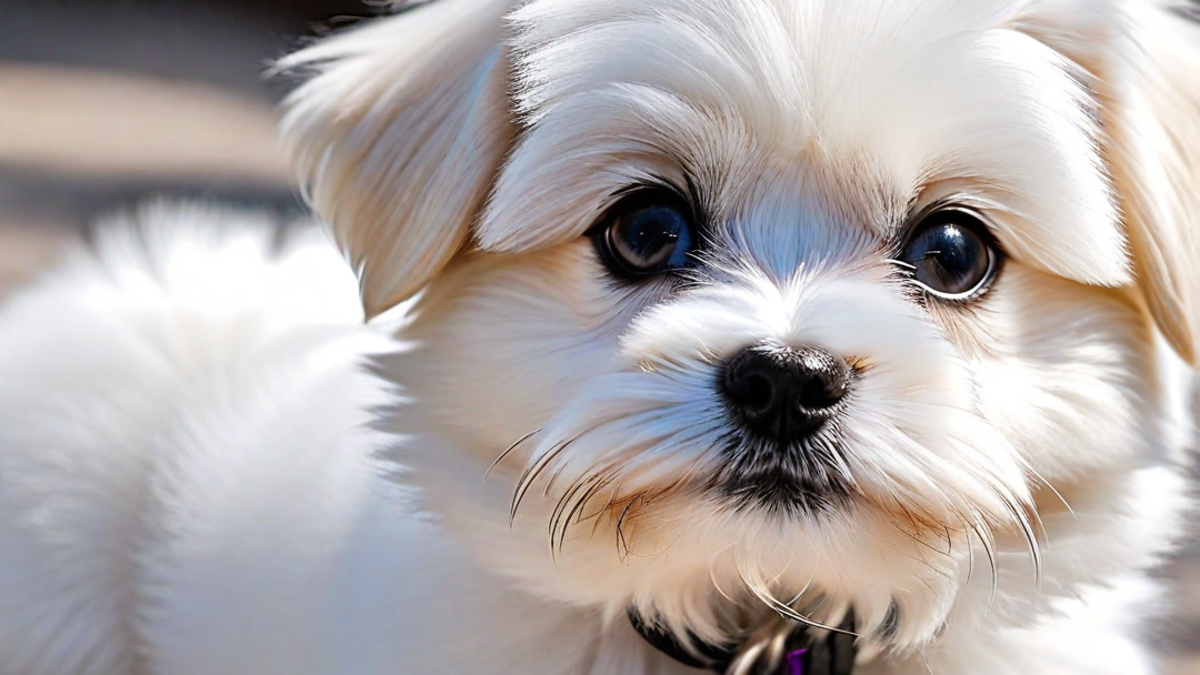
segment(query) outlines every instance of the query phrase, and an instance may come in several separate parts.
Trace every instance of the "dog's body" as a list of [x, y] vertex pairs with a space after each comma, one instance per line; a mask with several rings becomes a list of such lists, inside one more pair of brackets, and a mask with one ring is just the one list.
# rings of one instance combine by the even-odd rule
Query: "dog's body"
[[1180, 530], [1200, 306], [1200, 184], [1200, 52], [1164, 10], [1141, 2], [718, 0], [534, 0], [515, 10], [502, 0], [440, 0], [310, 48], [283, 65], [318, 71], [293, 97], [287, 124], [310, 197], [354, 265], [367, 314], [405, 305], [365, 326], [349, 268], [317, 237], [273, 250], [264, 224], [218, 225], [226, 216], [162, 212], [100, 237], [100, 253], [82, 256], [7, 304], [0, 328], [0, 673], [591, 673], [689, 673], [633, 626], [652, 626], [701, 658], [705, 647], [728, 645], [728, 673], [778, 672], [794, 635], [823, 641], [837, 624], [857, 635], [858, 674], [1155, 673], [1141, 629], [1168, 604], [1151, 572]]

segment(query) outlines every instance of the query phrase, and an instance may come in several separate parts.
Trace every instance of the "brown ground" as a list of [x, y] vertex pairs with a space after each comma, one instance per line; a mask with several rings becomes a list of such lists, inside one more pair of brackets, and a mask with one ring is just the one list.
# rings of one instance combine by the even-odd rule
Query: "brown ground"
[[[41, 0], [3, 0], [5, 18], [0, 23], [0, 237], [0, 298], [50, 263], [64, 244], [80, 239], [93, 216], [158, 195], [212, 198], [287, 212], [299, 209], [288, 180], [284, 161], [273, 139], [273, 103], [285, 87], [280, 83], [264, 83], [259, 75], [265, 62], [287, 50], [312, 22], [344, 12], [364, 14], [355, 0], [294, 0], [286, 4], [262, 0], [173, 2], [129, 0], [119, 3], [54, 3]], [[1200, 546], [1194, 546], [1166, 573], [1177, 582], [1181, 616], [1162, 630], [1162, 643], [1174, 657], [1170, 675], [1200, 675]]]

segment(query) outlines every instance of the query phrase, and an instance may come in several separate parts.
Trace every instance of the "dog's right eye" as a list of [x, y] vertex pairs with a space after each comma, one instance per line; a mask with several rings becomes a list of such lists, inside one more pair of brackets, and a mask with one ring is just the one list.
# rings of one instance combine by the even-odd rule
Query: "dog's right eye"
[[690, 264], [695, 246], [692, 211], [686, 202], [670, 191], [646, 188], [629, 194], [609, 209], [592, 232], [593, 240], [599, 257], [614, 275], [627, 278], [641, 278], [682, 269]]

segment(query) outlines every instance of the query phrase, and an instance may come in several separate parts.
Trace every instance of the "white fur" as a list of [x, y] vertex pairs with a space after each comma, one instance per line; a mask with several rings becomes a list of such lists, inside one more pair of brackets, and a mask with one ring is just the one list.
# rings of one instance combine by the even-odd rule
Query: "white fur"
[[[274, 246], [270, 224], [255, 216], [159, 207], [102, 230], [96, 245], [11, 300], [0, 313], [0, 675], [243, 673], [545, 673], [613, 675], [687, 672], [637, 638], [624, 616], [631, 606], [674, 632], [718, 640], [747, 629], [766, 641], [790, 613], [834, 623], [852, 607], [859, 621], [861, 674], [1149, 674], [1158, 666], [1138, 635], [1164, 596], [1150, 572], [1171, 546], [1187, 501], [1180, 468], [1192, 439], [1193, 366], [1200, 309], [1195, 283], [1200, 101], [1198, 81], [1166, 66], [1200, 59], [1161, 8], [1135, 0], [529, 0], [439, 0], [339, 35], [285, 60], [282, 67], [314, 71], [290, 100], [285, 126], [306, 191], [352, 265], [303, 227]], [[737, 468], [721, 445], [735, 430], [713, 385], [723, 359], [758, 341], [820, 345], [861, 367], [828, 470], [853, 486], [852, 500], [819, 515], [736, 508], [714, 486]], [[646, 181], [694, 189], [710, 222], [709, 253], [687, 286], [666, 278], [620, 286], [607, 276], [585, 234], [622, 188]], [[981, 212], [1008, 256], [997, 282], [973, 308], [914, 301], [887, 257], [911, 215], [947, 199]]]

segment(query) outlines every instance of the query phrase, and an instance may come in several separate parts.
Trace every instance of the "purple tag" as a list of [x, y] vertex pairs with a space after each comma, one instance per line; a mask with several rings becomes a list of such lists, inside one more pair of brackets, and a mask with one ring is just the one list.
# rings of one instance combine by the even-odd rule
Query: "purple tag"
[[804, 671], [802, 657], [809, 649], [800, 649], [787, 654], [787, 660], [789, 667], [789, 675], [804, 675]]

